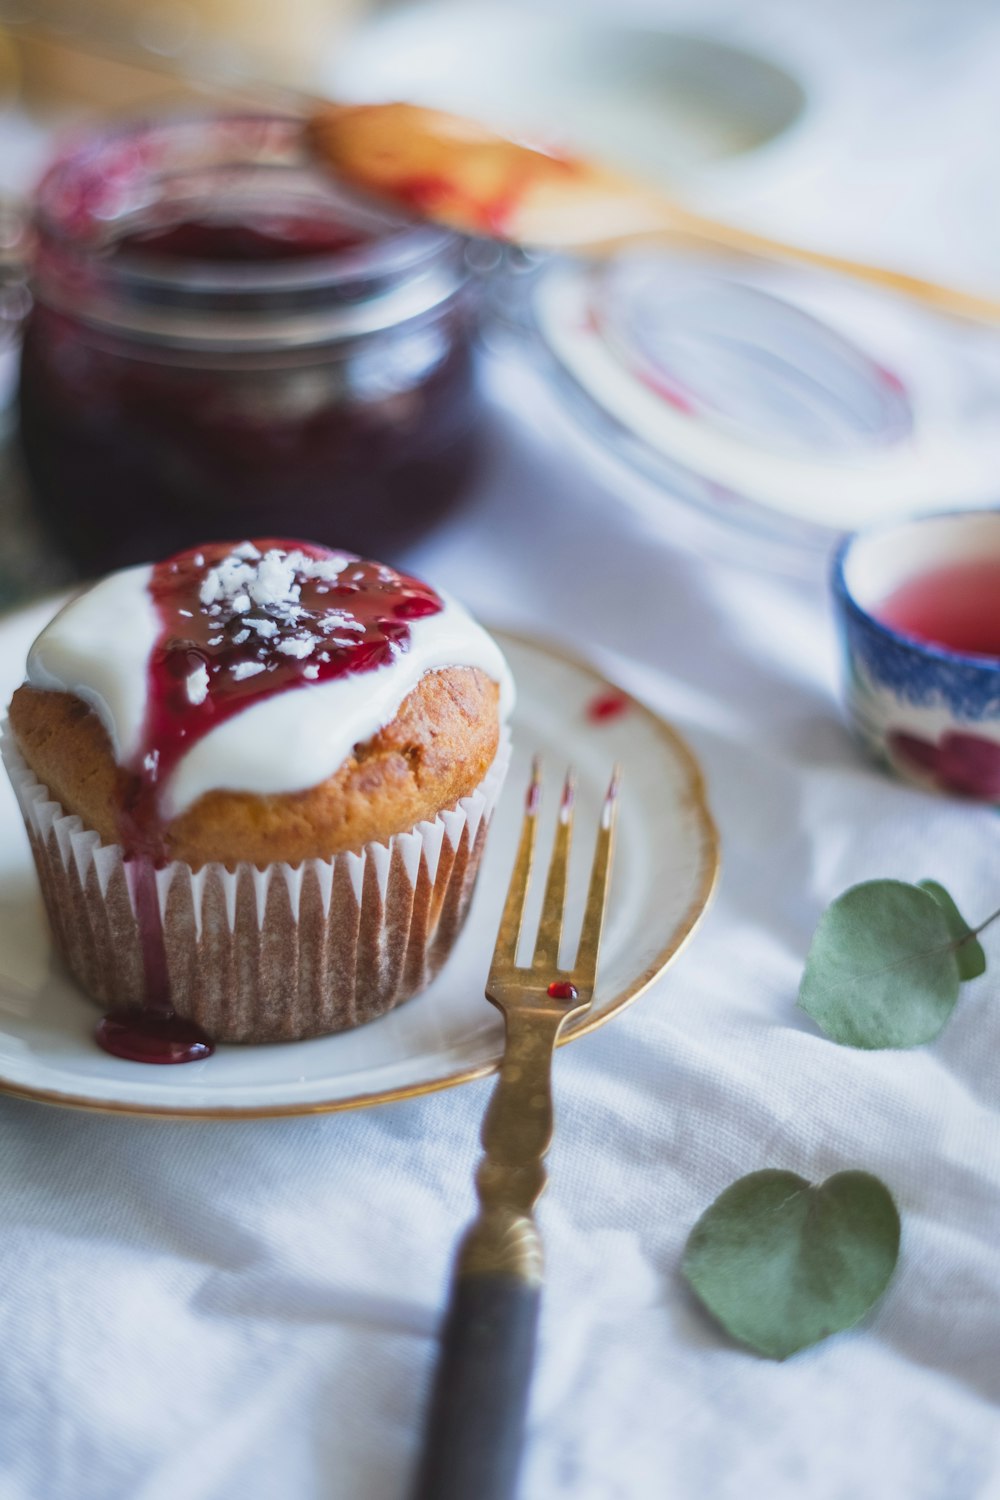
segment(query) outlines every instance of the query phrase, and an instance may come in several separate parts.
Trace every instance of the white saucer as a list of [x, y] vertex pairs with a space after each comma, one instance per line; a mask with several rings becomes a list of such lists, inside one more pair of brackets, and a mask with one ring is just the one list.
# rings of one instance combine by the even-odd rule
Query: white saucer
[[[513, 767], [497, 813], [470, 918], [455, 954], [429, 991], [387, 1016], [352, 1032], [305, 1042], [259, 1047], [224, 1046], [204, 1062], [168, 1067], [146, 1066], [109, 1057], [92, 1041], [97, 1012], [60, 966], [52, 947], [18, 810], [7, 782], [0, 786], [0, 1090], [54, 1104], [143, 1115], [236, 1118], [330, 1111], [416, 1095], [468, 1080], [496, 1069], [501, 1043], [501, 1021], [482, 993], [519, 825], [521, 801], [532, 755], [541, 753], [546, 769], [545, 810], [551, 820], [565, 764], [571, 759], [578, 772], [578, 830], [573, 894], [578, 922], [598, 811], [614, 761], [625, 767], [617, 852], [597, 993], [591, 1011], [565, 1040], [601, 1024], [650, 985], [677, 953], [707, 906], [718, 864], [716, 833], [705, 803], [702, 775], [690, 751], [666, 723], [629, 698], [623, 712], [594, 720], [587, 707], [612, 688], [595, 670], [539, 642], [498, 632], [518, 683]], [[54, 608], [51, 603], [10, 615], [0, 625], [0, 694], [5, 703], [20, 681], [27, 648]], [[551, 828], [543, 816], [542, 848]]]

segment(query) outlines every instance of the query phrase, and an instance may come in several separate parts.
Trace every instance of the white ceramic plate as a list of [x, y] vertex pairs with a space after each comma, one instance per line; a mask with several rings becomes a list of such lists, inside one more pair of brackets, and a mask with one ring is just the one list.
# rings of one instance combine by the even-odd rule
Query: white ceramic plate
[[[706, 907], [717, 870], [716, 834], [705, 804], [701, 773], [690, 751], [668, 725], [630, 698], [621, 713], [594, 721], [587, 708], [611, 687], [595, 670], [537, 642], [499, 632], [519, 687], [512, 770], [495, 819], [470, 917], [455, 954], [431, 988], [398, 1010], [354, 1032], [297, 1043], [257, 1047], [223, 1046], [205, 1062], [160, 1068], [110, 1058], [92, 1041], [97, 1012], [61, 967], [52, 947], [18, 810], [6, 780], [0, 788], [0, 1089], [51, 1103], [140, 1114], [233, 1118], [337, 1110], [431, 1091], [493, 1071], [500, 1057], [500, 1019], [482, 992], [519, 826], [521, 803], [531, 757], [540, 752], [548, 770], [541, 842], [550, 837], [560, 779], [570, 758], [578, 772], [578, 835], [567, 921], [579, 923], [592, 834], [612, 765], [617, 759], [625, 767], [617, 851], [597, 992], [590, 1012], [566, 1039], [600, 1024], [644, 990], [678, 952]], [[5, 703], [20, 681], [27, 647], [52, 612], [52, 603], [13, 614], [0, 624], [0, 694]]]
[[577, 10], [560, 15], [504, 0], [447, 0], [443, 3], [409, 4], [366, 21], [338, 54], [328, 81], [335, 98], [402, 99], [463, 113], [497, 128], [568, 148], [587, 149], [627, 169], [668, 181], [763, 146], [787, 131], [802, 113], [806, 97], [800, 84], [773, 61], [711, 38], [620, 20], [611, 15], [586, 17]]

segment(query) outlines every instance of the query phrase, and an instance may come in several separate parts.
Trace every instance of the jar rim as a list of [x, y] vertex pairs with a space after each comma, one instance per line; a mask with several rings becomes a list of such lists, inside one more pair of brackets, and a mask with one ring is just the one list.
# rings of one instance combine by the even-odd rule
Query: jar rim
[[[35, 249], [33, 283], [38, 300], [85, 323], [132, 339], [189, 347], [275, 348], [359, 336], [420, 316], [452, 297], [467, 281], [463, 238], [454, 232], [400, 216], [345, 189], [308, 158], [300, 120], [292, 116], [246, 112], [199, 111], [88, 129], [73, 136], [42, 176], [34, 201]], [[358, 231], [357, 245], [273, 260], [228, 261], [157, 255], [144, 250], [112, 249], [130, 234], [204, 215], [221, 197], [247, 213], [294, 214], [294, 207]]]
[[[215, 291], [267, 289], [338, 283], [375, 270], [399, 270], [462, 238], [452, 231], [403, 216], [353, 193], [316, 168], [304, 151], [301, 119], [263, 112], [206, 110], [132, 119], [74, 132], [44, 172], [35, 190], [33, 222], [36, 233], [76, 256], [104, 260], [116, 226], [131, 230], [140, 225], [142, 213], [157, 205], [150, 195], [158, 181], [174, 179], [181, 172], [310, 170], [318, 189], [314, 200], [320, 210], [341, 211], [366, 237], [355, 247], [272, 261], [240, 262], [157, 256], [146, 251], [120, 250], [115, 257], [116, 270], [134, 280]], [[213, 143], [220, 156], [211, 157]]]

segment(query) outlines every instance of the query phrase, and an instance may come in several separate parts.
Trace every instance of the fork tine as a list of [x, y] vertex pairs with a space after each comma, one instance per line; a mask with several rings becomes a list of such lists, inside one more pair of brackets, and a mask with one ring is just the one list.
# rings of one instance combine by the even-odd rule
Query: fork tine
[[596, 978], [598, 952], [606, 909], [610, 868], [613, 848], [621, 778], [620, 766], [615, 765], [604, 803], [597, 838], [579, 946], [573, 976], [575, 982], [580, 989], [592, 988]]
[[564, 785], [560, 806], [555, 838], [548, 871], [536, 944], [532, 964], [534, 970], [555, 970], [558, 966], [566, 892], [568, 862], [572, 836], [575, 798], [575, 777], [573, 769], [569, 767]]
[[540, 757], [535, 756], [533, 763], [531, 779], [526, 797], [524, 816], [519, 844], [499, 928], [490, 971], [490, 981], [515, 966], [518, 944], [525, 908], [534, 854], [541, 790], [542, 765]]

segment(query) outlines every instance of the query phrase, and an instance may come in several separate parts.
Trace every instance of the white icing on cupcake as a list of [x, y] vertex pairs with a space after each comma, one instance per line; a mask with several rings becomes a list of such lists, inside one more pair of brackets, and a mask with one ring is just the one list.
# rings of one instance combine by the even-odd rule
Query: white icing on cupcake
[[[194, 740], [159, 789], [160, 813], [168, 819], [183, 813], [207, 792], [222, 789], [265, 795], [306, 791], [335, 773], [353, 751], [392, 720], [425, 673], [452, 667], [477, 667], [501, 686], [500, 717], [506, 720], [514, 703], [513, 682], [499, 647], [458, 602], [442, 594], [442, 610], [406, 621], [410, 643], [383, 665], [314, 682], [329, 650], [349, 646], [359, 627], [347, 605], [310, 614], [299, 605], [300, 580], [307, 577], [321, 589], [350, 574], [351, 555], [314, 556], [296, 551], [260, 553], [247, 543], [206, 572], [198, 595], [203, 613], [219, 620], [218, 644], [236, 616], [247, 614], [246, 638], [240, 625], [227, 639], [243, 643], [249, 657], [223, 669], [237, 682], [258, 678], [275, 652], [286, 662], [302, 662], [300, 674], [307, 684], [254, 700]], [[149, 662], [164, 627], [149, 588], [154, 569], [141, 565], [111, 575], [69, 603], [40, 635], [28, 655], [27, 681], [38, 688], [72, 692], [94, 708], [107, 731], [118, 763], [131, 766], [143, 748], [147, 716]], [[189, 703], [203, 704], [211, 689], [208, 668], [197, 663], [184, 679]]]

